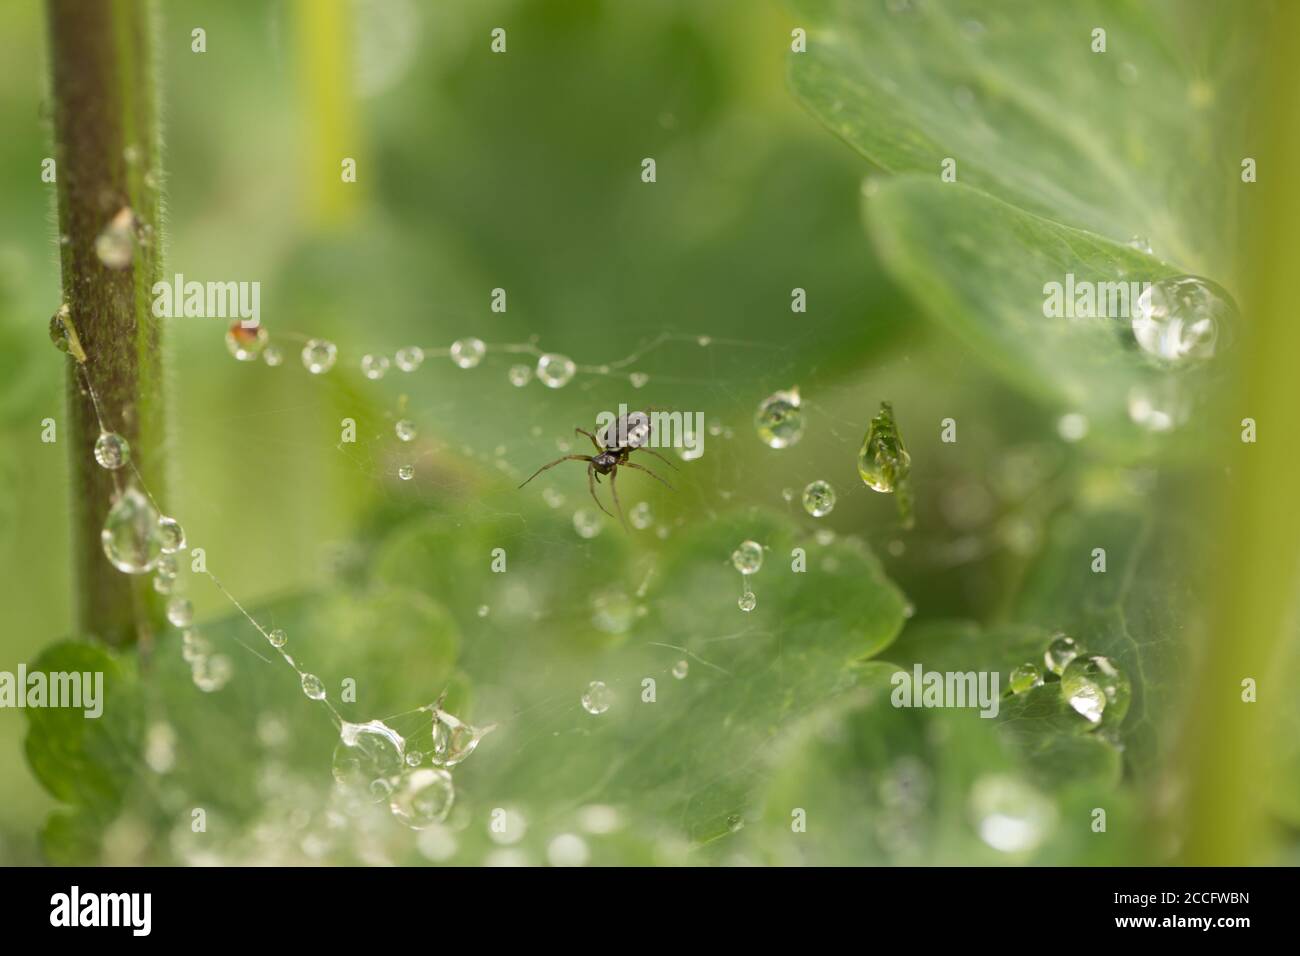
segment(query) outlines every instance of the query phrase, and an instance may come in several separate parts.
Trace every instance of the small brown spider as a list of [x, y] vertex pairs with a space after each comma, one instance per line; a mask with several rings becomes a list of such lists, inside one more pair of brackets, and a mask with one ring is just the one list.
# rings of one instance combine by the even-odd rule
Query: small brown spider
[[612, 422], [599, 432], [598, 436], [580, 428], [575, 428], [575, 433], [588, 437], [597, 450], [596, 456], [567, 455], [543, 466], [518, 487], [523, 487], [543, 472], [563, 462], [571, 460], [584, 461], [588, 464], [589, 488], [593, 499], [605, 514], [615, 517], [597, 498], [595, 487], [601, 475], [609, 475], [611, 494], [618, 518], [626, 530], [627, 526], [615, 486], [615, 479], [620, 466], [643, 471], [673, 490], [673, 486], [648, 468], [630, 461], [629, 456], [634, 451], [643, 451], [657, 458], [676, 470], [676, 466], [670, 460], [645, 446], [651, 435], [651, 420], [647, 412], [633, 412]]

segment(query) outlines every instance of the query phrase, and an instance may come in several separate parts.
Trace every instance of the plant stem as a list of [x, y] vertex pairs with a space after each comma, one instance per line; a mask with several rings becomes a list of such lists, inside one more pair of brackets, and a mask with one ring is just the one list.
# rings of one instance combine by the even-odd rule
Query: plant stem
[[[85, 369], [99, 397], [106, 425], [129, 441], [132, 460], [160, 500], [163, 487], [163, 402], [160, 323], [151, 313], [151, 287], [160, 276], [159, 140], [153, 71], [153, 6], [149, 0], [47, 0], [53, 103], [63, 295], [87, 358]], [[71, 465], [72, 529], [76, 622], [79, 632], [115, 644], [130, 644], [150, 631], [149, 609], [156, 606], [146, 580], [118, 573], [107, 560], [101, 546], [101, 530], [115, 490], [114, 475], [98, 467], [92, 453], [100, 429], [90, 395], [82, 388], [76, 363], [69, 360], [67, 387]], [[96, 238], [123, 208], [132, 212], [136, 239], [130, 265], [109, 268], [96, 253]], [[130, 481], [130, 469], [122, 470], [121, 480]]]

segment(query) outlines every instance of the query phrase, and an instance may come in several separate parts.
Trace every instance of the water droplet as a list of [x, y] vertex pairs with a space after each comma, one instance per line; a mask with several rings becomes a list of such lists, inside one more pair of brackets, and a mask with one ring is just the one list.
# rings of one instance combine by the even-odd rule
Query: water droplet
[[1056, 633], [1052, 638], [1044, 655], [1044, 662], [1047, 670], [1060, 676], [1067, 665], [1081, 653], [1081, 649], [1073, 639], [1062, 633]]
[[1052, 803], [1035, 789], [1017, 778], [1005, 775], [997, 774], [981, 777], [971, 789], [970, 806], [980, 838], [992, 848], [1005, 853], [1024, 853], [1035, 849], [1044, 839], [1055, 823], [1055, 809]]
[[271, 345], [267, 345], [262, 352], [262, 357], [265, 364], [269, 367], [277, 367], [281, 365], [283, 361], [283, 354], [278, 347]]
[[743, 817], [739, 814], [730, 814], [726, 820], [726, 826], [730, 832], [735, 833], [744, 828], [745, 822]]
[[490, 609], [488, 605], [480, 605], [476, 612], [478, 617], [485, 618], [489, 615]]
[[102, 467], [109, 470], [117, 470], [126, 465], [130, 460], [130, 447], [125, 438], [115, 432], [102, 432], [95, 443], [94, 450], [94, 456], [97, 463]]
[[627, 632], [633, 624], [636, 610], [636, 605], [626, 592], [621, 589], [616, 588], [598, 593], [592, 598], [592, 624], [598, 630], [608, 634], [622, 634]]
[[680, 660], [672, 667], [672, 676], [677, 679], [683, 679], [688, 675], [689, 669], [689, 663], [685, 660]]
[[155, 571], [158, 577], [169, 579], [174, 579], [178, 576], [179, 570], [179, 564], [174, 554], [164, 553], [158, 560], [155, 565]]
[[410, 346], [399, 349], [396, 353], [394, 360], [397, 368], [403, 372], [414, 372], [419, 368], [425, 357], [422, 349], [417, 346]]
[[1138, 235], [1134, 235], [1127, 244], [1131, 248], [1135, 249], [1148, 255], [1153, 254], [1153, 249], [1148, 238]]
[[737, 603], [739, 608], [743, 611], [748, 613], [755, 609], [757, 603], [755, 594], [751, 591], [747, 591], [740, 596]]
[[424, 759], [424, 755], [421, 751], [415, 750], [411, 750], [406, 753], [405, 761], [406, 765], [413, 768], [420, 766]]
[[1057, 431], [1062, 439], [1071, 443], [1079, 441], [1087, 435], [1089, 423], [1086, 417], [1079, 413], [1068, 413], [1061, 416], [1057, 422]]
[[639, 389], [645, 386], [649, 381], [649, 375], [642, 372], [633, 372], [629, 374], [629, 383], [635, 388]]
[[566, 356], [553, 353], [548, 353], [541, 356], [538, 360], [536, 370], [537, 378], [546, 386], [553, 389], [562, 387], [572, 380], [576, 372], [576, 364]]
[[895, 490], [900, 480], [906, 477], [910, 468], [910, 456], [904, 446], [893, 416], [891, 404], [882, 402], [880, 413], [872, 420], [861, 447], [858, 458], [859, 475], [867, 486], [878, 492], [889, 493]]
[[613, 693], [603, 681], [592, 681], [581, 698], [582, 706], [589, 714], [598, 715], [605, 713], [609, 708], [613, 699]]
[[603, 522], [599, 514], [589, 509], [579, 508], [574, 512], [573, 523], [575, 530], [579, 536], [585, 539], [595, 538], [603, 528]]
[[761, 567], [764, 555], [762, 545], [751, 540], [746, 540], [739, 545], [732, 554], [732, 562], [736, 569], [743, 575], [750, 575], [756, 573]]
[[259, 325], [251, 328], [245, 327], [242, 320], [237, 320], [228, 327], [225, 338], [228, 350], [233, 357], [240, 361], [255, 361], [262, 353], [269, 339], [269, 335], [264, 326]]
[[304, 366], [310, 374], [324, 374], [332, 368], [337, 358], [337, 348], [332, 342], [321, 339], [311, 339], [303, 347], [301, 357]]
[[1072, 708], [1096, 725], [1105, 720], [1110, 726], [1117, 726], [1123, 719], [1129, 706], [1131, 690], [1129, 681], [1112, 659], [1102, 656], [1078, 656], [1069, 662], [1061, 674], [1061, 691]]
[[215, 655], [208, 657], [203, 657], [193, 662], [191, 666], [191, 677], [196, 687], [202, 692], [211, 693], [219, 690], [227, 684], [233, 674], [233, 665], [229, 658], [224, 655]]
[[1227, 332], [1236, 315], [1236, 307], [1228, 293], [1215, 284], [1199, 277], [1185, 275], [1160, 280], [1145, 286], [1134, 308], [1131, 322], [1133, 337], [1145, 353], [1167, 364], [1188, 364], [1206, 360], [1214, 356], [1221, 335]]
[[69, 307], [65, 302], [50, 320], [49, 331], [51, 340], [58, 350], [70, 355], [81, 364], [85, 364], [86, 357], [81, 345], [74, 325], [72, 321]]
[[455, 790], [451, 774], [444, 770], [433, 768], [422, 768], [407, 772], [401, 779], [391, 798], [390, 811], [402, 823], [411, 829], [422, 830], [439, 823], [446, 818], [454, 802]]
[[[387, 792], [377, 794], [372, 786], [375, 781], [389, 782], [389, 788], [403, 769], [405, 753], [405, 740], [383, 721], [372, 720], [361, 724], [344, 721], [340, 728], [340, 742], [336, 745], [332, 762], [332, 773], [337, 783], [355, 798], [379, 802], [387, 797]], [[307, 691], [304, 677], [304, 690], [310, 698], [319, 699], [325, 694], [322, 687], [319, 697]]]
[[323, 682], [315, 674], [305, 673], [301, 677], [301, 683], [302, 689], [305, 695], [314, 700], [323, 700], [326, 696], [326, 691]]
[[526, 386], [532, 377], [532, 368], [524, 364], [514, 364], [508, 371], [508, 379], [511, 385], [518, 387]]
[[415, 439], [417, 432], [416, 426], [410, 420], [402, 419], [395, 423], [394, 430], [397, 438], [404, 442], [409, 442]]
[[706, 335], [702, 335], [697, 338], [698, 345], [702, 347], [708, 347], [712, 342], [712, 338]]
[[142, 574], [151, 571], [162, 553], [157, 511], [145, 496], [133, 486], [128, 486], [117, 498], [107, 515], [101, 536], [102, 546], [110, 562], [120, 571], [130, 574]]
[[587, 843], [580, 835], [569, 833], [558, 834], [547, 846], [547, 859], [552, 866], [561, 867], [582, 867], [589, 861], [590, 853]]
[[365, 354], [360, 363], [360, 367], [363, 374], [367, 379], [376, 380], [383, 378], [389, 368], [389, 359], [385, 356], [381, 355]]
[[760, 439], [772, 449], [782, 449], [796, 444], [802, 436], [805, 424], [801, 407], [801, 398], [798, 387], [776, 392], [761, 402], [755, 415], [755, 428]]
[[133, 258], [135, 245], [134, 231], [135, 217], [129, 208], [123, 207], [98, 235], [95, 241], [95, 249], [96, 255], [104, 266], [117, 270], [125, 269], [130, 266]]
[[468, 369], [477, 366], [481, 361], [486, 351], [486, 345], [479, 339], [471, 337], [455, 341], [450, 349], [450, 355], [454, 363], [462, 369]]
[[[161, 550], [166, 555], [173, 555], [186, 547], [186, 535], [180, 523], [170, 516], [162, 516], [159, 520], [159, 530]], [[173, 558], [169, 564], [170, 568], [175, 568], [175, 561]], [[162, 562], [160, 560], [158, 571], [163, 574]], [[167, 576], [175, 577], [175, 572]]]
[[815, 517], [821, 517], [827, 515], [833, 510], [836, 499], [833, 487], [827, 482], [823, 480], [816, 480], [807, 485], [803, 491], [802, 502], [807, 513]]
[[1191, 398], [1177, 379], [1168, 378], [1148, 385], [1134, 385], [1127, 395], [1127, 408], [1130, 420], [1147, 431], [1154, 433], [1168, 432], [1186, 423], [1190, 417], [1192, 408]]
[[628, 515], [628, 519], [631, 525], [639, 530], [643, 530], [649, 527], [653, 522], [653, 516], [651, 507], [649, 503], [642, 501], [633, 506]]
[[182, 658], [187, 662], [192, 664], [201, 659], [208, 657], [212, 651], [211, 644], [201, 633], [198, 629], [191, 628], [184, 631], [182, 637]]
[[467, 759], [474, 751], [485, 736], [496, 728], [494, 723], [481, 728], [472, 726], [440, 708], [435, 708], [432, 724], [433, 747], [430, 756], [431, 763], [440, 767], [453, 767]]
[[1043, 678], [1042, 669], [1036, 664], [1032, 662], [1025, 662], [1014, 668], [1010, 674], [1009, 686], [1011, 691], [1016, 694], [1024, 693], [1043, 684]]
[[407, 464], [402, 464], [398, 470], [398, 477], [404, 481], [410, 481], [414, 476], [414, 466]]
[[168, 602], [166, 610], [167, 619], [172, 625], [178, 628], [188, 628], [193, 620], [193, 605], [189, 600], [182, 597], [175, 597]]
[[287, 642], [287, 633], [282, 629], [276, 628], [271, 630], [266, 634], [269, 642], [273, 647], [280, 648], [284, 647]]

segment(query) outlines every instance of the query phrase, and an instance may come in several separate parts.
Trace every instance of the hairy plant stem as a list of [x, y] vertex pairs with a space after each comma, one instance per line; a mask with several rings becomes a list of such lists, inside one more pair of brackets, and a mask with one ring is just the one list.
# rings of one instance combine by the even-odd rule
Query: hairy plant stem
[[[47, 0], [63, 295], [87, 359], [84, 370], [98, 394], [106, 427], [128, 439], [132, 460], [156, 497], [163, 496], [163, 400], [160, 323], [151, 313], [151, 287], [160, 276], [159, 136], [153, 70], [153, 4], [148, 0]], [[92, 450], [101, 430], [91, 397], [82, 384], [77, 363], [70, 359], [67, 372], [68, 436], [70, 445], [75, 622], [79, 632], [119, 646], [150, 635], [157, 604], [147, 577], [120, 574], [105, 558], [100, 534], [115, 491], [114, 475], [96, 465]], [[130, 210], [136, 239], [130, 265], [111, 269], [97, 255], [96, 238], [123, 209]], [[135, 478], [129, 466], [116, 474], [124, 485]]]

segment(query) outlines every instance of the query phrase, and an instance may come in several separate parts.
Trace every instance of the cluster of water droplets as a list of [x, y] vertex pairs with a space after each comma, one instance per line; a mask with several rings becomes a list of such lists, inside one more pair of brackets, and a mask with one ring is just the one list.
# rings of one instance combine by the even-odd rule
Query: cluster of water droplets
[[1042, 667], [1032, 661], [1021, 663], [1010, 672], [1010, 688], [1013, 694], [1023, 694], [1045, 684], [1051, 675], [1058, 682], [1060, 691], [1069, 706], [1095, 726], [1118, 727], [1127, 712], [1131, 697], [1131, 684], [1115, 661], [1108, 657], [1088, 654], [1072, 637], [1060, 632], [1053, 635], [1044, 653]]

